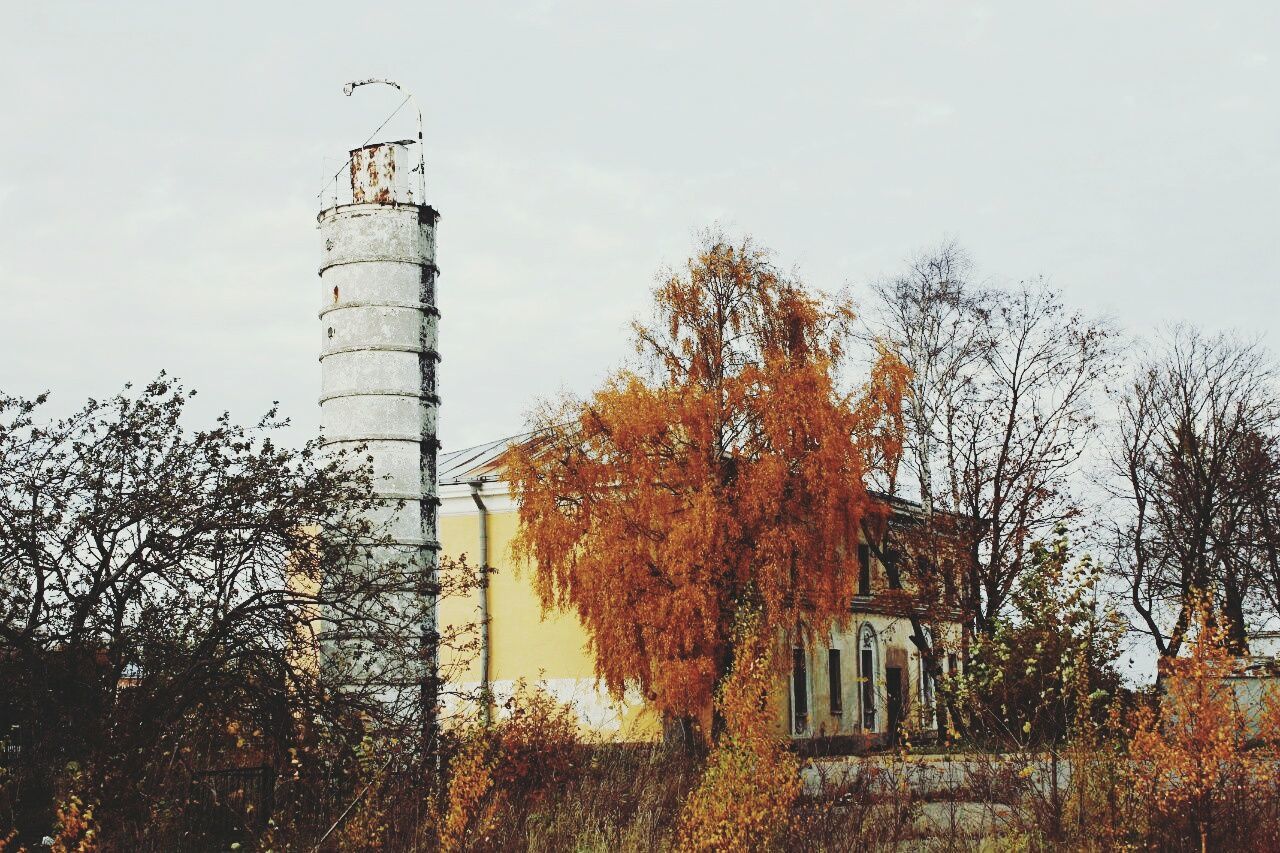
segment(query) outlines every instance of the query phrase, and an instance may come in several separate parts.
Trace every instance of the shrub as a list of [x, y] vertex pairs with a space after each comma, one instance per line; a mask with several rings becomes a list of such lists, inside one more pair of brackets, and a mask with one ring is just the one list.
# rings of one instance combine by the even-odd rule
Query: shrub
[[498, 722], [489, 727], [471, 724], [457, 733], [458, 747], [450, 762], [443, 804], [435, 811], [440, 847], [444, 852], [488, 847], [494, 842], [493, 831], [500, 811], [511, 822], [525, 825], [531, 811], [552, 794], [567, 785], [581, 767], [583, 747], [573, 709], [558, 703], [544, 692], [521, 685], [502, 707]]
[[[1273, 849], [1280, 841], [1277, 831], [1277, 790], [1274, 772], [1276, 754], [1274, 741], [1249, 749], [1250, 732], [1228, 679], [1234, 659], [1227, 653], [1222, 630], [1205, 619], [1202, 613], [1189, 656], [1163, 661], [1163, 692], [1157, 704], [1143, 707], [1136, 713], [1129, 745], [1130, 774], [1139, 820], [1149, 828], [1156, 841], [1171, 846], [1191, 838], [1202, 848]], [[1275, 705], [1264, 716], [1264, 733], [1275, 733]]]
[[739, 619], [734, 665], [717, 697], [717, 708], [724, 726], [712, 749], [699, 784], [691, 794], [681, 816], [679, 835], [682, 849], [731, 851], [765, 849], [789, 828], [791, 810], [801, 791], [798, 758], [787, 750], [771, 726], [767, 714], [778, 685], [771, 641], [764, 634], [757, 613]]

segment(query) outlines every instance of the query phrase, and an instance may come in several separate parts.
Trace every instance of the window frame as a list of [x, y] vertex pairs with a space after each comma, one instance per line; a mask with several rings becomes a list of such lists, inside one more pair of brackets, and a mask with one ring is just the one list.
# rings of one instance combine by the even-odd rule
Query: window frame
[[805, 735], [810, 731], [811, 713], [810, 691], [807, 655], [803, 647], [797, 646], [793, 648], [790, 699], [791, 734], [796, 735]]
[[[922, 723], [927, 729], [932, 718], [936, 723], [936, 684], [934, 678], [929, 674], [925, 654], [921, 652], [917, 654], [918, 659], [920, 700]], [[921, 626], [925, 642], [932, 649], [934, 645], [933, 632], [928, 626]]]
[[843, 694], [841, 664], [841, 650], [837, 648], [829, 648], [827, 659], [830, 714], [834, 716], [843, 716]]
[[859, 632], [858, 655], [860, 683], [859, 699], [860, 705], [860, 726], [864, 732], [877, 732], [878, 704], [876, 694], [876, 679], [879, 661], [878, 647], [876, 633], [870, 623], [863, 623]]
[[871, 551], [869, 543], [860, 543], [857, 547], [857, 557], [859, 565], [858, 590], [858, 595], [862, 597], [869, 597], [871, 593]]

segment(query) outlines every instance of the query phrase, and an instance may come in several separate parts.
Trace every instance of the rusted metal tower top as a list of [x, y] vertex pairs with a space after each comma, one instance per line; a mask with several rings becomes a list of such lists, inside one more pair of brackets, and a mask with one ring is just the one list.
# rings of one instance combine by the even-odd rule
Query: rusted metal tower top
[[[378, 77], [348, 82], [343, 88], [344, 95], [351, 96], [357, 88], [368, 85], [385, 85], [404, 93], [404, 99], [358, 148], [352, 149], [346, 162], [326, 181], [319, 194], [323, 207], [335, 207], [347, 203], [408, 204], [426, 205], [425, 155], [422, 112], [414, 95], [397, 82]], [[376, 142], [372, 141], [405, 106], [411, 104], [416, 115], [417, 139]]]

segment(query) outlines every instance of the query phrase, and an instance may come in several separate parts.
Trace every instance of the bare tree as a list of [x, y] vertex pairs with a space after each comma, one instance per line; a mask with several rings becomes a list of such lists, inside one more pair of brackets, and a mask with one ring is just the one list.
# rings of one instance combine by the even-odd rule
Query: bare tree
[[1249, 547], [1259, 578], [1259, 587], [1269, 617], [1280, 617], [1280, 433], [1274, 426], [1267, 434], [1255, 434], [1248, 439], [1242, 458], [1243, 500], [1246, 507], [1242, 534], [1238, 539]]
[[989, 633], [1024, 569], [1034, 541], [1048, 537], [1057, 525], [1080, 512], [1069, 485], [1094, 425], [1093, 398], [1114, 367], [1113, 332], [1107, 323], [1068, 310], [1057, 292], [1039, 283], [1025, 284], [1010, 292], [978, 289], [968, 282], [972, 267], [955, 244], [946, 244], [912, 263], [907, 275], [876, 288], [876, 341], [896, 353], [912, 371], [907, 412], [907, 463], [917, 476], [924, 517], [934, 525], [937, 507], [948, 511], [947, 526], [952, 532], [962, 529], [971, 549], [966, 559], [954, 561], [963, 578], [949, 577], [937, 560], [912, 567], [918, 584], [932, 585], [945, 592], [954, 582], [956, 597], [974, 629]]
[[1276, 447], [1280, 410], [1271, 360], [1258, 344], [1227, 335], [1209, 336], [1184, 325], [1169, 331], [1158, 350], [1141, 363], [1120, 400], [1118, 425], [1112, 450], [1114, 493], [1123, 509], [1112, 529], [1118, 569], [1127, 586], [1131, 607], [1163, 657], [1177, 657], [1198, 606], [1209, 607], [1208, 619], [1219, 624], [1233, 651], [1245, 652], [1250, 609], [1275, 601], [1275, 508], [1280, 497]]
[[[387, 539], [369, 519], [378, 515], [368, 467], [358, 457], [320, 456], [315, 441], [297, 450], [276, 445], [271, 434], [284, 423], [272, 412], [251, 428], [236, 425], [224, 414], [211, 429], [188, 430], [182, 418], [191, 393], [164, 375], [144, 388], [90, 403], [70, 417], [52, 422], [40, 419], [42, 399], [0, 398], [0, 681], [0, 715], [19, 728], [26, 768], [45, 781], [70, 761], [92, 770], [92, 784], [124, 814], [141, 806], [121, 799], [144, 796], [149, 776], [200, 758], [200, 745], [218, 741], [232, 723], [260, 754], [284, 748], [297, 721], [364, 719], [412, 733], [421, 708], [389, 706], [387, 685], [415, 683], [420, 665], [416, 640], [423, 579], [412, 560], [386, 560]], [[327, 632], [355, 655], [317, 655]], [[213, 752], [202, 760], [227, 760]]]
[[[910, 369], [904, 412], [903, 462], [916, 478], [921, 509], [920, 518], [893, 531], [867, 529], [863, 534], [885, 569], [892, 589], [912, 588], [918, 604], [909, 610], [913, 639], [930, 678], [940, 678], [944, 656], [942, 623], [959, 606], [957, 568], [970, 554], [951, 553], [965, 540], [954, 514], [936, 515], [938, 485], [934, 471], [949, 473], [954, 469], [954, 449], [946, 440], [947, 416], [959, 398], [972, 389], [990, 344], [987, 328], [987, 301], [968, 281], [973, 266], [964, 251], [952, 241], [914, 258], [905, 274], [873, 285], [874, 305], [868, 324], [871, 343], [892, 353]], [[942, 491], [942, 507], [957, 506], [957, 483], [948, 481]], [[887, 484], [892, 498], [898, 481], [896, 470], [888, 475]], [[945, 727], [943, 708], [937, 708], [940, 727]]]
[[[988, 304], [967, 280], [973, 266], [964, 251], [953, 242], [944, 243], [935, 251], [917, 256], [905, 275], [874, 285], [875, 309], [871, 325], [875, 342], [888, 349], [910, 368], [909, 394], [904, 406], [906, 465], [916, 473], [920, 500], [926, 518], [932, 516], [935, 502], [935, 457], [949, 449], [942, 437], [949, 407], [975, 379], [975, 372], [990, 346], [987, 324]], [[955, 484], [949, 490], [954, 504]]]
[[1114, 331], [1106, 321], [1091, 319], [1066, 308], [1059, 293], [1040, 283], [1028, 283], [1011, 292], [987, 294], [990, 344], [984, 351], [982, 369], [971, 390], [953, 400], [945, 415], [947, 443], [951, 457], [949, 476], [956, 489], [956, 510], [967, 519], [974, 533], [974, 554], [965, 597], [973, 609], [975, 629], [989, 633], [1025, 568], [1034, 541], [1046, 541], [1057, 525], [1079, 518], [1080, 510], [1071, 485], [1095, 427], [1094, 399], [1114, 370]]

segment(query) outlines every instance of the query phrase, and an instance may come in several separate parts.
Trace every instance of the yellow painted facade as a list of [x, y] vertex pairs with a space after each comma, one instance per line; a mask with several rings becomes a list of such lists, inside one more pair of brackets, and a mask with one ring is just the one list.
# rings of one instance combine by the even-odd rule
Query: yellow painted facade
[[[587, 633], [573, 613], [543, 612], [528, 572], [521, 572], [511, 557], [510, 546], [518, 520], [503, 483], [489, 481], [482, 488], [482, 499], [492, 508], [487, 512], [489, 564], [489, 687], [498, 705], [511, 693], [518, 681], [539, 687], [575, 708], [583, 727], [605, 736], [629, 740], [651, 740], [660, 734], [660, 720], [635, 695], [619, 701], [611, 697], [596, 682]], [[468, 486], [445, 486], [441, 488], [442, 503], [439, 528], [443, 555], [457, 559], [465, 556], [469, 566], [480, 566], [480, 514]], [[479, 638], [480, 589], [465, 596], [446, 597], [441, 603], [441, 624]], [[476, 692], [481, 686], [481, 659], [478, 649], [461, 657], [445, 651], [441, 669], [463, 692]]]
[[[635, 695], [618, 702], [596, 684], [587, 633], [573, 613], [544, 613], [532, 585], [531, 571], [514, 564], [509, 548], [517, 526], [516, 509], [507, 488], [493, 466], [470, 466], [464, 457], [447, 480], [442, 469], [440, 527], [443, 555], [481, 565], [481, 511], [473, 495], [478, 494], [485, 508], [490, 579], [488, 591], [490, 689], [499, 705], [519, 681], [538, 686], [575, 708], [584, 727], [605, 736], [631, 740], [653, 739], [661, 735], [659, 716]], [[909, 731], [936, 732], [929, 687], [924, 681], [920, 657], [911, 640], [911, 621], [876, 610], [876, 597], [872, 594], [855, 599], [849, 619], [814, 648], [802, 650], [803, 667], [794, 668], [777, 706], [777, 728], [795, 738], [838, 736], [884, 741], [892, 721]], [[463, 692], [476, 693], [483, 682], [479, 652], [460, 658], [447, 654], [442, 661], [445, 676]], [[481, 591], [446, 599], [441, 603], [441, 622], [444, 627], [478, 626]], [[871, 594], [887, 582], [879, 566], [871, 565]], [[949, 645], [960, 629], [955, 625], [944, 627]], [[838, 686], [838, 701], [832, 702], [832, 686]]]

